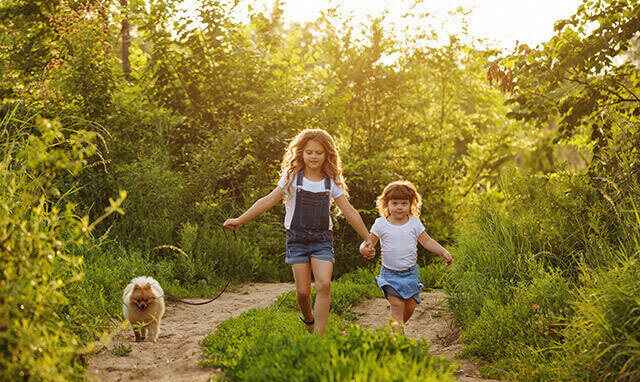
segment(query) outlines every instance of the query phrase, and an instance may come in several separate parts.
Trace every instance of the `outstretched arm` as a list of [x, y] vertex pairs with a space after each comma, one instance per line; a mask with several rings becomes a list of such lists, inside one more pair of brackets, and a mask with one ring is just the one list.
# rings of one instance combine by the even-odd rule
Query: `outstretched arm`
[[271, 208], [280, 201], [282, 200], [283, 192], [281, 188], [278, 186], [267, 195], [257, 200], [253, 205], [237, 218], [228, 219], [223, 223], [224, 228], [231, 229], [236, 229], [254, 219], [261, 214]]
[[449, 265], [453, 262], [453, 258], [449, 252], [436, 241], [429, 236], [424, 230], [418, 237], [418, 242], [428, 251], [434, 253], [439, 256], [442, 257], [446, 264]]
[[360, 215], [357, 210], [353, 207], [345, 196], [342, 195], [335, 199], [336, 204], [348, 222], [357, 232], [363, 240], [367, 240], [369, 233]]

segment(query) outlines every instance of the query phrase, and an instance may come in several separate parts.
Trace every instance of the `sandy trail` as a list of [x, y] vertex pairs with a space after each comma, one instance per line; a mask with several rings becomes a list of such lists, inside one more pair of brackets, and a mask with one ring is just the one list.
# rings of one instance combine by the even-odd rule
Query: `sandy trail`
[[[214, 369], [201, 368], [197, 366], [201, 353], [199, 341], [223, 321], [236, 316], [249, 309], [265, 307], [273, 303], [279, 295], [294, 288], [293, 284], [285, 283], [266, 283], [262, 284], [247, 284], [232, 292], [228, 291], [216, 300], [206, 305], [194, 306], [168, 302], [165, 315], [161, 323], [160, 336], [157, 342], [134, 342], [132, 331], [117, 333], [110, 344], [103, 351], [89, 358], [88, 379], [94, 381], [208, 381], [212, 374], [219, 372]], [[132, 349], [127, 356], [117, 356], [112, 354], [112, 349], [119, 344], [130, 345]]]
[[[471, 361], [458, 358], [458, 355], [462, 349], [462, 345], [459, 341], [460, 330], [456, 327], [452, 313], [446, 308], [446, 293], [439, 291], [431, 291], [421, 293], [422, 303], [418, 305], [412, 317], [405, 326], [405, 336], [412, 338], [418, 338], [430, 340], [432, 354], [442, 356], [452, 360], [459, 365], [458, 380], [464, 382], [497, 382], [497, 380], [481, 378], [476, 364]], [[368, 300], [353, 309], [359, 316], [358, 323], [367, 327], [381, 327], [387, 324], [390, 317], [387, 300], [383, 298]]]

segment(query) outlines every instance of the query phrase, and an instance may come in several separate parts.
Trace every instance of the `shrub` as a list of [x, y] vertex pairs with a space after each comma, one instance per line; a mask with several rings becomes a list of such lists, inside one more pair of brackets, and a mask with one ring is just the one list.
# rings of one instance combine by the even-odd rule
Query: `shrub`
[[543, 349], [561, 340], [561, 331], [569, 314], [568, 300], [570, 299], [570, 290], [566, 281], [556, 272], [546, 272], [540, 271], [530, 283], [523, 283], [514, 288], [512, 300], [505, 302], [500, 302], [490, 299], [485, 299], [479, 316], [465, 327], [465, 353], [493, 361], [510, 356], [515, 348], [528, 347], [539, 349]]
[[[559, 371], [567, 381], [573, 377], [567, 374], [567, 370], [571, 370], [574, 378], [579, 377], [585, 380], [620, 381], [632, 381], [640, 379], [640, 263], [637, 258], [626, 258], [611, 268], [585, 273], [582, 278], [583, 287], [579, 289], [575, 309], [576, 313], [564, 333], [566, 340], [563, 346], [566, 367]], [[636, 254], [640, 253], [640, 246]]]
[[147, 248], [159, 245], [174, 243], [176, 231], [181, 219], [181, 208], [183, 181], [179, 173], [169, 170], [167, 158], [150, 157], [138, 161], [117, 166], [115, 172], [117, 187], [126, 189], [129, 194], [129, 200], [122, 206], [126, 211], [125, 215], [116, 220], [113, 232], [122, 242]]
[[[0, 352], [4, 355], [0, 359], [0, 376], [6, 380], [27, 379], [68, 380], [77, 375], [80, 365], [78, 361], [79, 340], [65, 325], [58, 311], [68, 302], [62, 288], [82, 279], [82, 258], [70, 252], [70, 248], [83, 245], [97, 223], [108, 214], [118, 210], [125, 194], [121, 195], [96, 222], [90, 224], [88, 218], [79, 219], [75, 214], [74, 205], [65, 200], [65, 190], [58, 190], [57, 183], [61, 175], [67, 172], [78, 173], [86, 163], [86, 158], [95, 152], [94, 135], [85, 131], [74, 131], [67, 136], [59, 123], [39, 119], [33, 127], [30, 122], [19, 121], [11, 113], [2, 120], [0, 171], [0, 236], [1, 256], [0, 297]], [[67, 273], [59, 273], [58, 269], [68, 269]]]
[[511, 180], [503, 182], [502, 192], [483, 195], [460, 229], [452, 272], [446, 279], [450, 307], [462, 325], [466, 353], [493, 362], [483, 370], [492, 376], [517, 380], [634, 380], [638, 369], [637, 330], [633, 318], [634, 300], [630, 296], [638, 293], [638, 285], [631, 280], [634, 266], [630, 263], [620, 267], [619, 262], [637, 258], [640, 239], [640, 221], [637, 217], [637, 192], [616, 201], [607, 198], [591, 186], [587, 176], [556, 173], [546, 176], [513, 176]]

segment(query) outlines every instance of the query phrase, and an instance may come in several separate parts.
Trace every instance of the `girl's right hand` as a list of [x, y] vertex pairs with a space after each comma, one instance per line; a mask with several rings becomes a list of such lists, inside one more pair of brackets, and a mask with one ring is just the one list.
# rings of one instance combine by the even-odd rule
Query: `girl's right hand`
[[235, 230], [239, 228], [242, 224], [238, 218], [229, 218], [231, 219], [227, 219], [223, 224], [223, 227], [227, 229]]

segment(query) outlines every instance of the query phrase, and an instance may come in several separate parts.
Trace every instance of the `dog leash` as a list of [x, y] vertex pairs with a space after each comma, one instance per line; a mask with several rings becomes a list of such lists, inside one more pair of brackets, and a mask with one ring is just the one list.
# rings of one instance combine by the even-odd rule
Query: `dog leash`
[[194, 302], [182, 299], [180, 299], [170, 295], [166, 295], [170, 298], [185, 304], [190, 305], [204, 305], [212, 302], [218, 298], [224, 293], [231, 282], [229, 279], [226, 284], [216, 296], [212, 298], [205, 301], [198, 302]]

